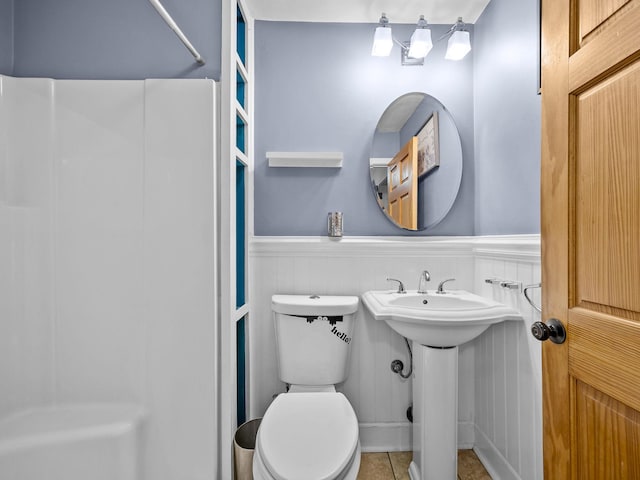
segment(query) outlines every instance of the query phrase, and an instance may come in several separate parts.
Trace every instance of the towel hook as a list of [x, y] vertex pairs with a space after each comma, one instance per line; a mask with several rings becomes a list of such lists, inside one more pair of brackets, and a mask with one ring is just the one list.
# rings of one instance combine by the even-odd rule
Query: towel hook
[[529, 304], [537, 311], [540, 313], [542, 313], [541, 307], [535, 304], [534, 302], [529, 295], [528, 290], [535, 288], [540, 288], [542, 287], [541, 283], [536, 283], [538, 284], [531, 284], [524, 287], [523, 292], [524, 295]]

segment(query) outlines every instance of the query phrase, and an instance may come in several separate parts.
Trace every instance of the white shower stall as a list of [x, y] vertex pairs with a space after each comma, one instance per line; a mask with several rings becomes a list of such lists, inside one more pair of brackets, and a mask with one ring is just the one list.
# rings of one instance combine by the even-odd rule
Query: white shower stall
[[[130, 466], [121, 478], [141, 480], [208, 480], [216, 477], [218, 441], [218, 354], [217, 297], [216, 84], [209, 80], [165, 80], [97, 81], [12, 78], [0, 75], [0, 478], [31, 480], [19, 472], [9, 474], [1, 468], [18, 468], [9, 459], [25, 452], [19, 449], [63, 442], [74, 432], [64, 432], [66, 425], [78, 432], [117, 437], [116, 431], [132, 437], [104, 447], [107, 456]], [[80, 469], [87, 458], [81, 444], [66, 457]], [[68, 472], [47, 471], [47, 478], [75, 480]], [[65, 414], [82, 421], [64, 422]], [[114, 425], [127, 425], [132, 428], [112, 429]], [[129, 412], [120, 419], [118, 412]]]

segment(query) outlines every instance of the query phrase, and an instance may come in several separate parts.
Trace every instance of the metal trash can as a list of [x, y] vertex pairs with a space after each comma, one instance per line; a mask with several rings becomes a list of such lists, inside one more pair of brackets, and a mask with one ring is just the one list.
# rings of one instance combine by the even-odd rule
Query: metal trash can
[[252, 465], [258, 429], [262, 418], [257, 418], [246, 422], [237, 428], [234, 437], [234, 458], [235, 480], [253, 480], [253, 472]]

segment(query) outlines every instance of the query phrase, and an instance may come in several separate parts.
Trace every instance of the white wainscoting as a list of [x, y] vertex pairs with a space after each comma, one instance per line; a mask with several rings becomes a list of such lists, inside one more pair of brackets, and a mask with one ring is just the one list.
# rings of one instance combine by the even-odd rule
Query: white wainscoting
[[[480, 239], [474, 248], [475, 266], [475, 289], [477, 293], [517, 308], [523, 316], [524, 321], [502, 323], [491, 327], [475, 341], [475, 450], [493, 477], [504, 480], [516, 479], [529, 480], [542, 479], [542, 400], [541, 377], [541, 345], [530, 333], [530, 324], [540, 319], [540, 314], [531, 307], [520, 292], [485, 283], [485, 278], [496, 278], [522, 282], [523, 286], [539, 283], [541, 279], [539, 237], [532, 237], [509, 244], [502, 241]], [[533, 299], [540, 306], [541, 289], [532, 289]]]
[[[461, 347], [459, 365], [459, 409], [458, 442], [460, 448], [475, 448], [495, 478], [540, 478], [541, 428], [539, 378], [539, 352], [529, 340], [528, 324], [534, 313], [520, 293], [484, 283], [484, 277], [498, 277], [530, 283], [539, 281], [539, 236], [511, 236], [507, 237], [441, 237], [429, 238], [371, 237], [347, 237], [337, 240], [321, 237], [254, 237], [250, 244], [250, 285], [252, 313], [249, 323], [249, 414], [251, 418], [262, 416], [276, 393], [284, 392], [284, 385], [278, 380], [270, 298], [275, 293], [360, 295], [367, 290], [393, 288], [387, 277], [400, 278], [408, 289], [416, 289], [420, 273], [426, 269], [430, 271], [434, 289], [440, 280], [454, 276], [457, 280], [449, 286], [487, 295], [519, 308], [526, 320], [493, 327], [478, 339]], [[337, 388], [348, 397], [358, 415], [363, 451], [411, 450], [411, 425], [406, 418], [406, 411], [411, 402], [411, 383], [390, 371], [390, 362], [397, 358], [408, 364], [408, 355], [404, 340], [385, 324], [372, 319], [361, 304], [356, 323], [349, 379]], [[511, 476], [496, 476], [506, 469], [511, 471]]]

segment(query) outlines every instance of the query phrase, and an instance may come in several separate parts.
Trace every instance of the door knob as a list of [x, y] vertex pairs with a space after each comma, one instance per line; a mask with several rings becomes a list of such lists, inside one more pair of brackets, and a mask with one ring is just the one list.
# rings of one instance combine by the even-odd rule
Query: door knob
[[557, 319], [553, 318], [545, 323], [538, 321], [532, 324], [531, 329], [531, 333], [537, 340], [542, 341], [549, 339], [554, 343], [561, 344], [566, 340], [566, 331], [562, 323]]

